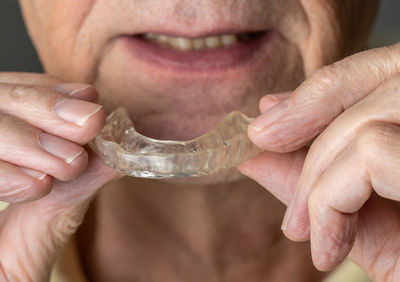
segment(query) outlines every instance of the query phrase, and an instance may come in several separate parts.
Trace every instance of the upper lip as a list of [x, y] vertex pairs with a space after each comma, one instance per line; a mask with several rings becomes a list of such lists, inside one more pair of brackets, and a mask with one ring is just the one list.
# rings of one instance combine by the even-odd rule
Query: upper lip
[[154, 30], [149, 30], [145, 32], [133, 34], [135, 35], [139, 35], [149, 33], [160, 35], [165, 35], [171, 37], [181, 37], [191, 39], [207, 37], [215, 36], [219, 36], [229, 34], [233, 34], [250, 33], [255, 32], [266, 31], [266, 29], [223, 29], [205, 30], [193, 32], [191, 31], [181, 31], [162, 29], [164, 30], [156, 29], [152, 29]]
[[227, 34], [233, 34], [253, 32], [266, 31], [271, 28], [270, 24], [263, 22], [250, 24], [230, 23], [226, 23], [218, 25], [216, 24], [209, 24], [211, 25], [204, 24], [203, 26], [199, 25], [193, 26], [183, 26], [175, 24], [162, 25], [151, 23], [143, 23], [140, 27], [136, 26], [133, 30], [131, 25], [126, 25], [122, 28], [125, 30], [120, 30], [119, 35], [130, 36], [134, 36], [141, 35], [146, 33], [150, 33], [169, 36], [172, 37], [182, 37], [190, 39], [222, 35]]

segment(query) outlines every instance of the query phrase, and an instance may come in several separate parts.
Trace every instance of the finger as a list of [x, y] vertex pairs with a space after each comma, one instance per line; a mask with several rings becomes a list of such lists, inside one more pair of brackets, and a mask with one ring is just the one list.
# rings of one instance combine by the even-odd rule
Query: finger
[[54, 90], [60, 93], [67, 95], [72, 98], [77, 99], [78, 99], [90, 102], [97, 103], [99, 99], [99, 96], [97, 90], [92, 86], [87, 84], [79, 83], [60, 83], [52, 86]]
[[0, 83], [16, 84], [23, 85], [36, 85], [44, 87], [51, 87], [51, 86], [59, 83], [63, 83], [64, 82], [60, 79], [50, 75], [41, 73], [18, 72], [0, 72]]
[[[2, 255], [2, 266], [9, 271], [17, 274], [21, 273], [21, 263], [29, 274], [36, 281], [43, 281], [47, 279], [49, 274], [46, 270], [50, 270], [58, 253], [81, 224], [90, 201], [98, 190], [105, 184], [119, 175], [117, 171], [105, 166], [95, 155], [90, 155], [87, 171], [77, 179], [69, 182], [61, 182], [55, 181], [51, 192], [45, 197], [31, 203], [24, 203], [16, 205], [12, 205], [2, 214], [3, 222], [0, 242], [7, 242], [7, 244], [0, 244], [0, 252]], [[29, 234], [29, 242], [34, 242], [34, 244], [25, 244], [23, 248], [20, 247], [21, 242], [26, 242], [26, 234]], [[18, 250], [18, 261], [16, 261], [15, 250]], [[35, 259], [31, 260], [33, 254]]]
[[[310, 233], [312, 256], [314, 264], [319, 270], [324, 271], [332, 270], [337, 266], [347, 257], [351, 250], [356, 236], [358, 212], [369, 198], [372, 192], [372, 188], [368, 178], [368, 174], [364, 167], [359, 165], [357, 158], [353, 154], [352, 149], [349, 149], [338, 157], [325, 172], [313, 189], [309, 197], [308, 206], [310, 222]], [[290, 232], [287, 236], [291, 237]]]
[[[295, 184], [300, 173], [301, 166], [304, 160], [306, 154], [305, 151], [301, 151], [287, 154], [282, 154], [264, 151], [254, 158], [245, 162], [238, 166], [239, 171], [257, 182], [264, 187], [283, 203], [287, 204], [292, 197]], [[287, 92], [267, 95], [261, 98], [259, 103], [260, 111], [263, 112], [276, 105], [290, 96], [291, 92]]]
[[239, 171], [256, 181], [270, 192], [283, 203], [287, 205], [293, 196], [296, 183], [300, 174], [301, 170], [307, 152], [306, 148], [295, 152], [283, 154], [264, 151], [256, 157], [244, 162], [238, 166]]
[[79, 99], [91, 102], [98, 102], [98, 94], [96, 90], [90, 85], [83, 83], [75, 83], [65, 82], [55, 77], [46, 74], [34, 73], [10, 72], [0, 72], [0, 83], [29, 86], [35, 86], [46, 87], [50, 88], [53, 87], [55, 91], [65, 94], [76, 99]]
[[399, 206], [391, 201], [382, 198], [373, 193], [371, 197], [359, 212], [359, 221], [357, 233], [355, 241], [349, 257], [352, 260], [364, 270], [373, 281], [387, 281], [396, 276], [398, 265], [398, 247], [400, 243], [399, 233], [400, 227], [400, 217], [398, 208]]
[[52, 177], [42, 172], [22, 167], [17, 167], [11, 164], [1, 161], [0, 162], [0, 201], [11, 203], [16, 203], [34, 200], [44, 196], [50, 192], [52, 185]]
[[[55, 181], [55, 190], [51, 196], [61, 197], [63, 204], [60, 203], [56, 204], [60, 207], [71, 209], [81, 209], [81, 205], [94, 197], [98, 190], [111, 181], [122, 177], [119, 172], [104, 164], [95, 153], [88, 148], [89, 162], [84, 174], [79, 177], [67, 182]], [[80, 187], [80, 189], [74, 189], [74, 187]], [[50, 198], [45, 200], [51, 201]]]
[[294, 92], [290, 99], [282, 102], [260, 116], [250, 125], [248, 134], [253, 143], [265, 150], [280, 152], [293, 151], [304, 146], [310, 140], [316, 136], [346, 109], [370, 93], [384, 81], [390, 78], [400, 70], [400, 44], [394, 46], [371, 50], [359, 53], [334, 64], [317, 71]]
[[314, 262], [320, 270], [330, 270], [339, 264], [351, 251], [356, 233], [357, 213], [370, 197], [373, 191], [380, 196], [387, 199], [400, 201], [400, 192], [398, 188], [400, 181], [400, 128], [394, 124], [376, 123], [367, 127], [353, 140], [351, 144], [329, 167], [319, 179], [311, 193], [308, 204], [311, 228], [311, 243]]
[[75, 178], [83, 172], [87, 163], [87, 154], [83, 147], [71, 142], [47, 133], [42, 132], [26, 123], [11, 116], [2, 114], [0, 117], [0, 160], [20, 166], [40, 171], [53, 176], [61, 180], [67, 180]]
[[358, 217], [358, 213], [350, 214], [344, 214], [336, 210], [330, 210], [330, 207], [325, 207], [326, 209], [322, 210], [319, 217], [311, 219], [311, 250], [313, 263], [316, 268], [321, 271], [330, 271], [336, 268], [339, 264], [343, 262], [349, 254], [353, 246], [355, 240], [357, 229]]
[[67, 182], [54, 181], [53, 188], [48, 195], [34, 202], [35, 207], [40, 207], [41, 217], [44, 227], [38, 232], [44, 232], [50, 228], [55, 233], [51, 234], [55, 237], [53, 242], [58, 246], [62, 246], [70, 236], [74, 233], [81, 223], [90, 202], [99, 190], [106, 184], [122, 176], [117, 171], [105, 165], [93, 152], [89, 150], [89, 161], [85, 173], [79, 177]]
[[[0, 93], [2, 101], [0, 104], [0, 111], [16, 117], [51, 134], [67, 139], [80, 144], [85, 144], [94, 137], [104, 124], [106, 114], [101, 105], [76, 99], [67, 98], [55, 90], [36, 86], [25, 86], [9, 84], [0, 84]], [[92, 90], [86, 89], [86, 91], [94, 91]]]
[[260, 112], [263, 113], [274, 106], [283, 101], [289, 98], [292, 92], [286, 92], [282, 93], [279, 93], [265, 96], [260, 99], [259, 108], [260, 106]]
[[[316, 140], [312, 146], [305, 161], [303, 169], [296, 188], [295, 196], [288, 208], [283, 225], [286, 229], [286, 233], [294, 240], [302, 241], [308, 239], [308, 212], [307, 207], [308, 197], [315, 184], [334, 159], [359, 135], [365, 136], [369, 132], [370, 126], [374, 125], [376, 120], [396, 124], [400, 123], [400, 118], [398, 114], [400, 104], [395, 97], [398, 95], [397, 85], [399, 84], [400, 76], [396, 75], [395, 77], [385, 83], [367, 97], [355, 105], [351, 107], [333, 122]], [[286, 226], [289, 218], [292, 222], [290, 226]]]

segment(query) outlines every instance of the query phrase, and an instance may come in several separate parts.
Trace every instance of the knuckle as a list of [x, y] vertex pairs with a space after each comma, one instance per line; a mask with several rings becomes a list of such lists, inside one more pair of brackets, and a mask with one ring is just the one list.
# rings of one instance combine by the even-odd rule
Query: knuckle
[[[52, 111], [54, 100], [58, 97], [56, 93], [48, 88], [36, 85], [29, 85], [13, 84], [11, 85], [3, 86], [2, 102], [1, 109], [2, 111], [20, 117], [28, 115], [31, 115], [43, 118], [43, 111], [48, 113]], [[21, 108], [25, 108], [25, 112], [21, 112]]]
[[382, 123], [372, 123], [367, 125], [366, 125], [361, 129], [356, 138], [355, 144], [355, 148], [356, 152], [364, 161], [369, 162], [373, 162], [376, 157], [381, 155], [385, 151], [388, 146], [392, 146], [396, 144], [396, 140], [393, 136], [396, 130], [393, 125]]
[[27, 98], [37, 97], [38, 96], [43, 94], [44, 88], [39, 86], [33, 85], [22, 85], [14, 84], [9, 87], [8, 95], [9, 95], [11, 101], [20, 100], [24, 102], [25, 102]]
[[318, 82], [317, 87], [321, 90], [329, 88], [331, 88], [334, 86], [338, 85], [342, 79], [343, 73], [342, 67], [341, 67], [340, 63], [333, 63], [333, 64], [325, 66], [316, 71], [312, 76], [313, 80]]
[[358, 134], [355, 141], [355, 148], [356, 153], [362, 160], [366, 161], [377, 150], [377, 143], [379, 139], [379, 132], [380, 130], [376, 124], [371, 124], [363, 127]]
[[28, 201], [40, 198], [44, 196], [50, 192], [52, 185], [51, 178], [48, 177], [42, 181], [37, 180], [37, 181], [27, 177], [17, 177], [3, 176], [0, 180], [1, 194], [0, 198], [5, 201], [9, 203], [16, 203]]
[[0, 179], [0, 199], [3, 201], [10, 203], [20, 202], [25, 200], [28, 198], [29, 200], [29, 189], [31, 185], [30, 181], [26, 179], [16, 179], [14, 178], [10, 179], [10, 177], [4, 176]]
[[307, 95], [296, 95], [296, 90], [293, 98], [297, 103], [301, 103], [305, 101], [313, 105], [320, 102], [322, 98], [327, 99], [325, 102], [328, 102], [328, 100], [334, 105], [338, 104], [338, 102], [342, 102], [337, 95], [326, 95], [333, 92], [332, 91], [342, 85], [344, 80], [348, 79], [348, 71], [346, 71], [346, 67], [344, 62], [340, 61], [323, 67], [317, 70], [302, 84], [300, 93], [307, 93]]

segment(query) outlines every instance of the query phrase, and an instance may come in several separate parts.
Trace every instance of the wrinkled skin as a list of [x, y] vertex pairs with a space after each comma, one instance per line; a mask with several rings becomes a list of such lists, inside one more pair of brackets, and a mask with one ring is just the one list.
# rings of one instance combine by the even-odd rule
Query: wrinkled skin
[[[51, 74], [67, 80], [89, 82], [95, 85], [101, 93], [101, 101], [109, 111], [120, 105], [127, 106], [138, 129], [147, 135], [160, 138], [187, 139], [206, 131], [231, 110], [238, 109], [254, 116], [258, 114], [258, 101], [264, 94], [287, 90], [291, 90], [316, 69], [364, 47], [375, 5], [365, 6], [359, 1], [344, 5], [335, 1], [299, 1], [293, 0], [277, 1], [269, 0], [243, 1], [204, 1], [200, 4], [192, 1], [36, 1], [22, 1], [28, 25], [46, 70]], [[156, 70], [135, 59], [130, 60], [120, 37], [125, 34], [136, 34], [161, 27], [173, 30], [186, 31], [188, 25], [192, 34], [204, 30], [227, 27], [264, 30], [270, 28], [276, 29], [282, 35], [271, 54], [264, 59], [263, 63], [245, 70], [234, 70], [230, 73], [193, 75], [187, 74], [178, 75]], [[345, 13], [361, 16], [349, 23]]]
[[[83, 88], [87, 84], [94, 85], [100, 95], [100, 102], [107, 112], [122, 104], [127, 107], [139, 131], [151, 137], [169, 139], [188, 139], [204, 133], [231, 110], [239, 110], [258, 118], [248, 131], [253, 143], [268, 151], [238, 167], [247, 177], [231, 177], [231, 172], [208, 178], [165, 182], [125, 178], [109, 183], [117, 175], [88, 153], [68, 164], [43, 171], [43, 163], [48, 162], [48, 156], [38, 156], [38, 161], [29, 168], [46, 174], [43, 180], [27, 179], [18, 197], [0, 188], [0, 200], [16, 203], [0, 215], [0, 275], [12, 280], [46, 280], [56, 255], [80, 224], [90, 202], [98, 190], [108, 182], [108, 187], [99, 193], [78, 235], [78, 246], [87, 275], [95, 281], [318, 281], [323, 275], [311, 266], [309, 243], [294, 244], [284, 239], [279, 230], [283, 207], [265, 188], [286, 205], [293, 199], [283, 225], [286, 236], [295, 241], [307, 240], [311, 230], [311, 250], [315, 266], [321, 270], [333, 269], [351, 250], [351, 257], [378, 281], [399, 279], [397, 269], [398, 211], [391, 200], [399, 200], [396, 190], [396, 143], [398, 132], [395, 113], [399, 65], [396, 61], [400, 53], [397, 46], [361, 53], [316, 72], [321, 67], [363, 50], [379, 1], [360, 1], [231, 0], [179, 1], [72, 0], [68, 1], [20, 0], [26, 22], [47, 74], [52, 75], [0, 74], [0, 85], [10, 107], [1, 107], [0, 112], [15, 117], [10, 124], [23, 120], [33, 127], [81, 145], [94, 136], [104, 122], [104, 110], [94, 113], [82, 128], [72, 128], [56, 119], [48, 107], [54, 99], [78, 90], [74, 99], [97, 104], [97, 91], [93, 88]], [[277, 35], [272, 50], [251, 66], [216, 73], [170, 73], [147, 65], [129, 55], [124, 47], [122, 35], [146, 32], [160, 27], [193, 33], [219, 28], [242, 28], [273, 29]], [[21, 176], [9, 167], [0, 166], [3, 183], [11, 183]], [[55, 86], [63, 81], [80, 82], [63, 90]], [[26, 140], [26, 131], [22, 130], [12, 141]], [[23, 165], [20, 161], [2, 155], [10, 164]], [[27, 94], [23, 103], [14, 93]], [[44, 114], [27, 116], [32, 109]], [[289, 94], [263, 95], [295, 90]], [[309, 151], [305, 145], [316, 138]], [[374, 189], [378, 195], [368, 200]]]

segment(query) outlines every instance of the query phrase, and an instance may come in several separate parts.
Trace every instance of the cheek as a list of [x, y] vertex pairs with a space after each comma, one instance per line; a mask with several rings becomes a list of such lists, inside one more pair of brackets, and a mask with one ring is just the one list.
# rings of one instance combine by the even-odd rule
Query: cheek
[[301, 43], [304, 58], [306, 74], [308, 76], [317, 69], [324, 65], [331, 63], [339, 59], [341, 55], [340, 41], [341, 39], [339, 23], [337, 18], [335, 2], [331, 0], [319, 0], [315, 1], [305, 0], [301, 0], [302, 5], [306, 13], [309, 25], [309, 31], [308, 38]]
[[308, 19], [310, 32], [307, 39], [301, 43], [305, 66], [307, 76], [320, 67], [331, 63], [359, 51], [364, 47], [373, 24], [379, 2], [379, 0], [362, 1], [360, 0], [344, 1], [332, 0], [300, 0]]
[[51, 74], [67, 80], [82, 81], [86, 81], [90, 70], [90, 66], [94, 61], [90, 54], [89, 50], [90, 34], [83, 29], [86, 18], [94, 6], [96, 1], [94, 0], [70, 0], [66, 1], [32, 0], [21, 0], [21, 5], [25, 20], [31, 36], [46, 71]]

